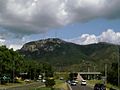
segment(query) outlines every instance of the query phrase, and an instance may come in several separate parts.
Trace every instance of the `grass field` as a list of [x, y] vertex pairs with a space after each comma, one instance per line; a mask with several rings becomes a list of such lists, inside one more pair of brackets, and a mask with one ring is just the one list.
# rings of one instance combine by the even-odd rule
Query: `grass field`
[[45, 87], [40, 87], [33, 89], [30, 90], [62, 90], [60, 89], [68, 90], [67, 84], [62, 80], [55, 80], [55, 84], [56, 83], [54, 87], [53, 88]]
[[14, 87], [21, 86], [26, 84], [26, 82], [22, 81], [19, 83], [7, 83], [3, 85], [0, 85], [0, 88], [5, 88]]
[[63, 88], [65, 90], [69, 89], [68, 88], [66, 83], [62, 80], [55, 80], [56, 84], [54, 87], [57, 88]]

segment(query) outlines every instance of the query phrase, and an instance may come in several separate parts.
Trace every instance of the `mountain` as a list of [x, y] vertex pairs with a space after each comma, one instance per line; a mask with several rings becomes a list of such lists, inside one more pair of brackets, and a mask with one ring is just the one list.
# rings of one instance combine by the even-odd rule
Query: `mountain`
[[73, 63], [72, 59], [73, 60], [74, 59], [75, 61], [79, 61], [79, 59], [84, 59], [85, 55], [79, 50], [78, 51], [79, 45], [74, 44], [69, 42], [66, 42], [62, 40], [55, 38], [50, 38], [48, 39], [42, 40], [30, 42], [25, 44], [21, 49], [20, 52], [26, 56], [28, 58], [43, 60], [44, 58], [44, 61], [49, 62], [53, 64], [61, 62], [60, 63], [68, 64], [66, 63]]
[[[43, 62], [47, 62], [50, 63], [55, 66], [61, 66], [61, 68], [68, 66], [68, 67], [73, 65], [73, 67], [78, 68], [85, 66], [90, 66], [88, 67], [95, 65], [97, 68], [97, 66], [101, 67], [97, 69], [101, 69], [105, 63], [107, 63], [109, 67], [109, 69], [112, 64], [112, 63], [117, 62], [118, 50], [119, 45], [115, 45], [107, 43], [101, 42], [96, 44], [84, 45], [79, 45], [69, 42], [67, 42], [57, 38], [47, 38], [49, 39], [37, 40], [39, 41], [34, 41], [24, 44], [22, 48], [18, 51], [23, 55], [24, 55], [26, 59], [30, 59], [39, 60]], [[103, 67], [102, 69], [104, 69]]]

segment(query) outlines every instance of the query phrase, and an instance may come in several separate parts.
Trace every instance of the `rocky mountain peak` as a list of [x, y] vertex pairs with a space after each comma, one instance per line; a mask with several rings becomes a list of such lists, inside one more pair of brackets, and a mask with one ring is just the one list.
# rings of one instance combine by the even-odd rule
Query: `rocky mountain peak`
[[34, 41], [27, 43], [24, 45], [23, 46], [21, 49], [23, 51], [28, 51], [32, 52], [40, 50], [48, 51], [52, 51], [55, 49], [53, 48], [60, 47], [60, 43], [61, 44], [67, 43], [66, 42], [60, 39], [56, 38], [47, 38], [49, 39], [44, 39], [36, 41]]

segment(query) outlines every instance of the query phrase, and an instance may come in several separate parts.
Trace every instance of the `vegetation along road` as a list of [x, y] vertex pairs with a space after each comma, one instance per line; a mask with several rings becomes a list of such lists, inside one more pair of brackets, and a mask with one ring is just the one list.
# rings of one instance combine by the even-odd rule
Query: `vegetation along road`
[[33, 90], [31, 89], [36, 88], [42, 86], [43, 84], [39, 82], [35, 82], [33, 83], [24, 85], [15, 87], [8, 88], [4, 89], [0, 89], [1, 90]]
[[93, 90], [91, 87], [87, 86], [82, 86], [79, 84], [75, 86], [71, 86], [72, 90]]

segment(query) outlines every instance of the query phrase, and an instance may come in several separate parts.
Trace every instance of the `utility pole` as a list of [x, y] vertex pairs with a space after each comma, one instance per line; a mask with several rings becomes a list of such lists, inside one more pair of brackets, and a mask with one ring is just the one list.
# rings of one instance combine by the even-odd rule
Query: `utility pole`
[[107, 64], [105, 64], [105, 86], [107, 83]]
[[[2, 59], [0, 59], [0, 74], [2, 77]], [[1, 81], [0, 79], [0, 83], [1, 85]]]
[[[87, 63], [87, 72], [90, 72], [90, 63]], [[89, 81], [90, 77], [88, 74], [88, 79]]]
[[[88, 65], [88, 74], [90, 71], [90, 67]], [[90, 75], [88, 75], [88, 81], [90, 79]]]
[[14, 84], [14, 79], [15, 67], [15, 57], [13, 57], [13, 73], [12, 71], [13, 75], [13, 82]]
[[[95, 71], [96, 66], [94, 64], [94, 73]], [[95, 73], [94, 75], [94, 81], [95, 79]]]
[[117, 49], [117, 55], [118, 67], [118, 88], [120, 84], [120, 75], [119, 68], [120, 70], [119, 65], [120, 61], [119, 60], [119, 46], [116, 45]]

